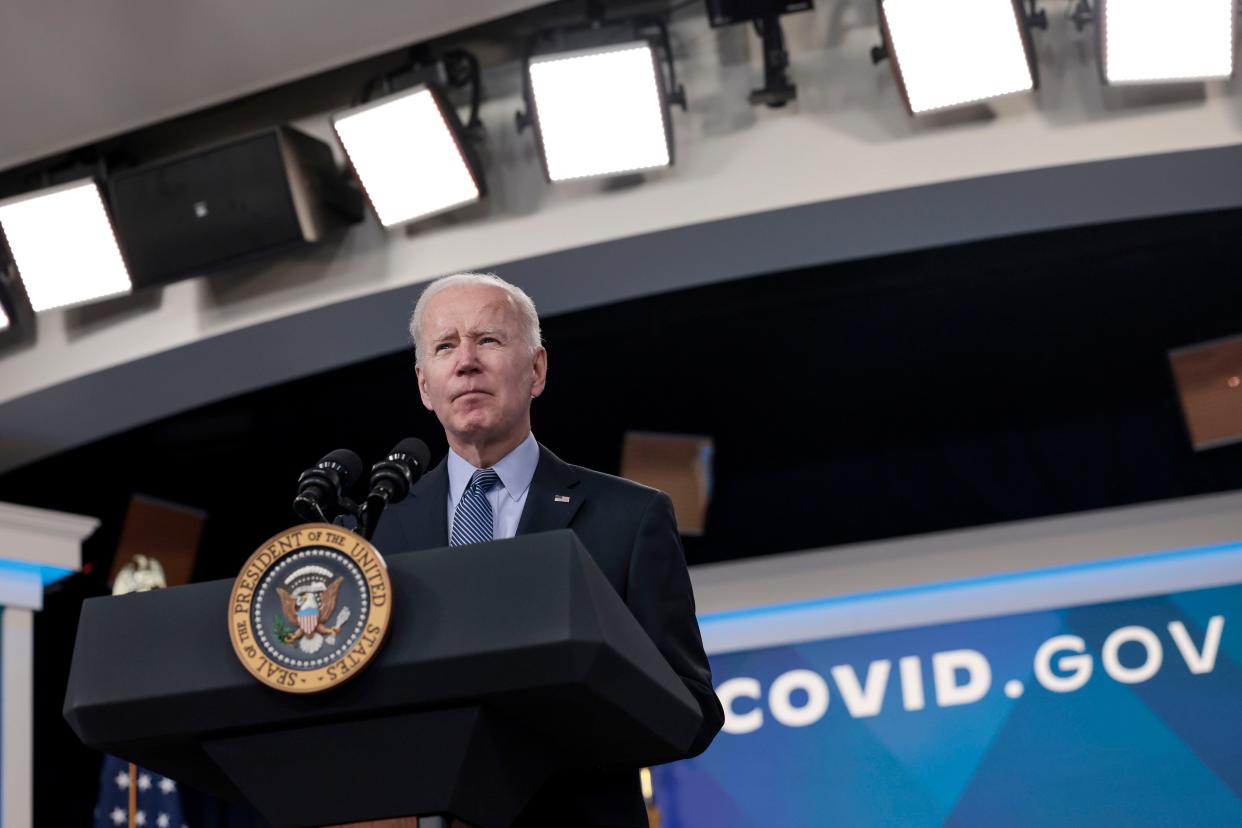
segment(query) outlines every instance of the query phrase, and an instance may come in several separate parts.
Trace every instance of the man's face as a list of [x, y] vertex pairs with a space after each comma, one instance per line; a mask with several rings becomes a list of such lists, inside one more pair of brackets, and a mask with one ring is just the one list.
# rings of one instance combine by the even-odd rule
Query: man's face
[[468, 285], [446, 289], [432, 297], [424, 309], [416, 370], [422, 403], [437, 415], [451, 443], [485, 445], [519, 441], [530, 429], [529, 402], [543, 391], [546, 374], [546, 352], [539, 346], [533, 355], [522, 337], [518, 313], [506, 291], [490, 285]]

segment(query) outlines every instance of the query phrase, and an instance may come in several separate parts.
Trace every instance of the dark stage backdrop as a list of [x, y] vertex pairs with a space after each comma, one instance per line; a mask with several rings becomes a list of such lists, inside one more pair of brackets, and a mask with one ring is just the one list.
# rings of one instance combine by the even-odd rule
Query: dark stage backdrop
[[[691, 565], [1242, 488], [1242, 446], [1192, 453], [1165, 354], [1169, 348], [1242, 332], [1242, 292], [1236, 240], [1242, 232], [1242, 212], [1223, 212], [1012, 238], [776, 274], [633, 301], [544, 320], [550, 363], [549, 391], [535, 404], [534, 433], [566, 460], [612, 472], [618, 470], [624, 431], [704, 433], [715, 440], [715, 480], [705, 533], [685, 541]], [[259, 542], [295, 521], [288, 508], [297, 474], [331, 449], [349, 446], [370, 463], [405, 435], [425, 438], [437, 460], [446, 449], [436, 422], [418, 403], [411, 353], [404, 352], [217, 403], [75, 450], [0, 477], [0, 499], [97, 516], [104, 524], [84, 550], [94, 572], [55, 587], [37, 621], [36, 816], [39, 824], [84, 824], [93, 798], [96, 759], [78, 747], [58, 716], [81, 596], [104, 589], [98, 575], [108, 570], [130, 495], [141, 492], [208, 512], [195, 578], [231, 578]]]

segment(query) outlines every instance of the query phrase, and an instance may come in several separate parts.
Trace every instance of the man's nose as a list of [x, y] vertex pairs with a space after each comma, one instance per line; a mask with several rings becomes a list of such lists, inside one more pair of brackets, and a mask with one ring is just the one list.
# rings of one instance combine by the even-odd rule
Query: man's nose
[[474, 343], [465, 341], [458, 346], [455, 356], [457, 357], [456, 370], [456, 374], [470, 374], [478, 372], [481, 367], [478, 358], [478, 350]]

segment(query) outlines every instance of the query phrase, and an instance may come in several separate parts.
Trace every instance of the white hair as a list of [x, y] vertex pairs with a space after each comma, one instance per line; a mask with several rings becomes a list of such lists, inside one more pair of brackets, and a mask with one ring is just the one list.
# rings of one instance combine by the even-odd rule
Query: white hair
[[447, 289], [466, 286], [489, 286], [499, 288], [507, 294], [518, 316], [520, 327], [519, 336], [533, 354], [542, 343], [540, 322], [533, 300], [520, 288], [491, 273], [464, 272], [439, 278], [428, 285], [418, 299], [409, 321], [409, 332], [414, 344], [416, 361], [421, 357], [420, 353], [423, 315], [427, 304], [432, 297]]

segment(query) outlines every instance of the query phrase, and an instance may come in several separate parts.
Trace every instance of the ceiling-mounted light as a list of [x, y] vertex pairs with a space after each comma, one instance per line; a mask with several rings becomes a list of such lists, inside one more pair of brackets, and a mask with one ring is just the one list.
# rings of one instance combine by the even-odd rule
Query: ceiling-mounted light
[[1029, 12], [1016, 0], [955, 0], [945, 3], [922, 0], [879, 0], [884, 45], [873, 51], [873, 59], [890, 58], [906, 105], [912, 115], [978, 102], [1037, 88], [1038, 73], [1028, 28], [1046, 26], [1046, 15], [1035, 10], [1033, 1]]
[[430, 78], [431, 67], [425, 67], [416, 86], [333, 116], [332, 125], [380, 223], [389, 228], [478, 201], [486, 193], [483, 172], [473, 148], [473, 135], [481, 131], [478, 120], [478, 63], [468, 53], [457, 51], [445, 55], [445, 68], [452, 84], [457, 68], [464, 66], [465, 84], [472, 85], [471, 123], [464, 128], [441, 86]]
[[1111, 84], [1129, 84], [1191, 81], [1228, 78], [1233, 74], [1235, 30], [1238, 13], [1237, 0], [1177, 0], [1171, 3], [1154, 3], [1149, 0], [1098, 0], [1098, 15], [1104, 79]]
[[549, 177], [555, 181], [611, 174], [668, 166], [672, 158], [670, 132], [654, 51], [648, 43], [637, 43], [534, 58], [529, 65], [534, 117], [541, 140]]
[[[518, 114], [519, 130], [528, 124], [534, 125], [544, 166], [549, 181], [616, 175], [669, 166], [673, 163], [672, 130], [668, 109], [671, 102], [685, 106], [684, 91], [677, 85], [664, 22], [644, 17], [612, 22], [596, 21], [590, 25], [542, 32], [524, 61], [524, 82], [527, 112]], [[667, 83], [656, 43], [669, 55]], [[642, 35], [646, 28], [654, 28], [659, 36], [653, 40]]]
[[388, 228], [477, 201], [484, 192], [481, 173], [468, 154], [452, 109], [433, 88], [421, 86], [333, 117], [333, 127], [380, 222]]
[[38, 312], [128, 293], [133, 287], [99, 188], [93, 179], [85, 179], [0, 201], [0, 230], [3, 234], [32, 308]]

